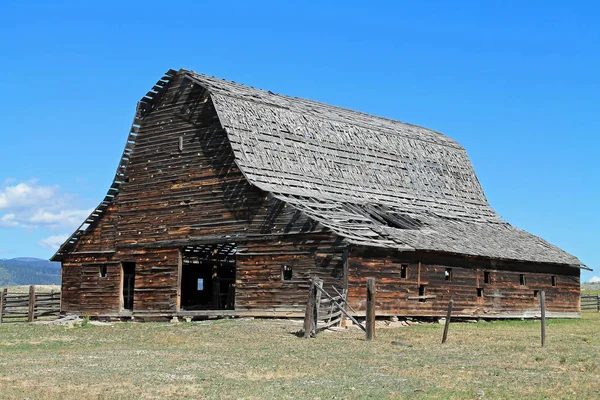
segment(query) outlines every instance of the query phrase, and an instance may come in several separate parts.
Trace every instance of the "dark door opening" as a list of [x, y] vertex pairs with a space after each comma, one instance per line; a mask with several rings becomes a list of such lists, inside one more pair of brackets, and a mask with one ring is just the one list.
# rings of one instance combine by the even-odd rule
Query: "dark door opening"
[[134, 292], [135, 278], [135, 262], [123, 262], [122, 267], [123, 280], [122, 289], [123, 309], [133, 311]]
[[186, 310], [217, 309], [233, 309], [235, 305], [236, 247], [235, 243], [226, 243], [222, 244], [216, 244], [188, 246], [182, 249], [181, 305], [181, 309]]

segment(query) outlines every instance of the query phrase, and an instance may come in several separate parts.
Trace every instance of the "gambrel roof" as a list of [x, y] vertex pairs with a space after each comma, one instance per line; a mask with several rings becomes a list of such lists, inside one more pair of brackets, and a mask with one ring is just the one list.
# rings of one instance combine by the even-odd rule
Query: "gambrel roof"
[[[309, 100], [289, 97], [210, 77], [182, 69], [178, 72], [170, 71], [164, 80], [164, 86], [175, 73], [184, 74], [191, 81], [207, 90], [215, 107], [221, 126], [225, 129], [235, 156], [236, 164], [250, 183], [291, 205], [346, 239], [349, 243], [401, 250], [436, 251], [506, 260], [512, 260], [580, 266], [581, 262], [574, 256], [536, 236], [507, 224], [489, 205], [464, 148], [452, 139], [429, 129]], [[146, 112], [150, 102], [143, 107]]]

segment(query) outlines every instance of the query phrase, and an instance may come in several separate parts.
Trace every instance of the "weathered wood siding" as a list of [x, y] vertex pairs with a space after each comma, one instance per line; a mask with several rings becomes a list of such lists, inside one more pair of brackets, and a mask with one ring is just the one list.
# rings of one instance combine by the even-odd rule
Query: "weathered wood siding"
[[[120, 307], [121, 267], [119, 263], [112, 260], [111, 257], [99, 254], [89, 254], [78, 256], [71, 256], [62, 262], [62, 283], [61, 294], [62, 300], [61, 307], [62, 311], [77, 312], [84, 314], [95, 314], [118, 311]], [[100, 271], [103, 265], [106, 269], [106, 276], [102, 278]]]
[[152, 249], [140, 252], [139, 251], [132, 257], [123, 253], [122, 257], [135, 263], [134, 311], [176, 311], [177, 295], [177, 285], [179, 249]]
[[[558, 313], [579, 313], [579, 270], [575, 268], [519, 263], [493, 263], [489, 260], [476, 260], [462, 259], [458, 257], [426, 254], [392, 253], [351, 251], [349, 259], [349, 302], [358, 311], [364, 313], [366, 294], [365, 283], [367, 277], [375, 277], [377, 281], [377, 315], [443, 316], [450, 299], [454, 298], [454, 310], [457, 315], [491, 317], [495, 316], [526, 315], [537, 312], [539, 308], [539, 299], [534, 296], [534, 291], [544, 290], [546, 294], [548, 311]], [[408, 266], [406, 279], [401, 278], [401, 268], [403, 264]], [[425, 285], [424, 298], [419, 298], [419, 285]], [[451, 268], [451, 282], [445, 279], [446, 268]], [[484, 283], [484, 274], [487, 270], [490, 275], [490, 283]], [[520, 285], [520, 275], [525, 275], [526, 285]], [[556, 286], [552, 286], [552, 276], [556, 277]], [[482, 289], [482, 297], [478, 297], [477, 288]]]
[[[235, 310], [254, 310], [303, 311], [306, 304], [311, 277], [316, 276], [323, 279], [325, 289], [330, 292], [332, 284], [339, 290], [343, 289], [345, 284], [343, 257], [343, 247], [336, 235], [329, 233], [316, 233], [304, 235], [294, 235], [283, 237], [279, 240], [246, 242], [238, 248]], [[292, 270], [292, 280], [282, 280], [282, 265], [290, 266]]]
[[[262, 253], [256, 257], [240, 255], [238, 269], [239, 284], [236, 302], [242, 308], [294, 308], [306, 301], [304, 292], [311, 274], [321, 275], [333, 283], [337, 261], [324, 263], [315, 252], [333, 251], [330, 245], [335, 239], [330, 233], [316, 239], [305, 234], [327, 230], [283, 202], [249, 184], [235, 164], [233, 153], [225, 132], [219, 124], [214, 108], [206, 92], [188, 81], [177, 78], [172, 81], [154, 110], [144, 119], [118, 195], [99, 221], [84, 233], [71, 254], [63, 259], [63, 310], [94, 314], [118, 312], [121, 305], [121, 262], [135, 262], [134, 311], [177, 311], [179, 249], [189, 240], [230, 240], [240, 244], [245, 251]], [[88, 260], [112, 262], [106, 278], [98, 277], [98, 266], [87, 266]], [[296, 274], [292, 281], [281, 282], [281, 261], [292, 265]], [[242, 244], [249, 235], [254, 241]], [[116, 251], [109, 255], [100, 255], [104, 251]], [[76, 255], [88, 253], [87, 259]], [[276, 238], [287, 235], [282, 241]]]
[[264, 193], [248, 183], [235, 164], [233, 153], [225, 132], [220, 125], [213, 105], [206, 91], [200, 87], [180, 78], [175, 78], [156, 108], [144, 119], [137, 138], [135, 148], [127, 168], [125, 182], [122, 186], [116, 203], [119, 217], [117, 245], [213, 235], [223, 236], [242, 232], [252, 218], [252, 212], [264, 199]]

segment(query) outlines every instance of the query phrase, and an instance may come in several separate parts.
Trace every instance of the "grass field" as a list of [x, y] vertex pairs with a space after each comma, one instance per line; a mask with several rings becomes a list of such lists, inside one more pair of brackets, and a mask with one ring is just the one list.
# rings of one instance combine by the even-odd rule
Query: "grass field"
[[[29, 285], [14, 285], [12, 286], [6, 286], [9, 293], [29, 293]], [[56, 292], [60, 291], [60, 285], [35, 285], [36, 292], [48, 292], [52, 291], [52, 290]], [[6, 287], [0, 286], [0, 290], [2, 290]]]
[[[586, 312], [581, 320], [549, 320], [547, 346], [542, 349], [539, 344], [540, 321], [507, 321], [451, 324], [448, 343], [440, 345], [443, 325], [426, 324], [409, 327], [377, 329], [375, 341], [367, 343], [359, 330], [320, 333], [316, 339], [301, 339], [293, 334], [302, 327], [299, 321], [237, 319], [174, 324], [162, 323], [118, 323], [111, 326], [64, 327], [29, 324], [0, 324], [0, 399], [156, 399], [163, 398], [192, 399], [247, 399], [444, 398], [473, 399], [481, 397], [495, 399], [520, 398], [574, 398], [600, 398], [600, 314]], [[413, 347], [393, 346], [391, 341], [409, 341]]]

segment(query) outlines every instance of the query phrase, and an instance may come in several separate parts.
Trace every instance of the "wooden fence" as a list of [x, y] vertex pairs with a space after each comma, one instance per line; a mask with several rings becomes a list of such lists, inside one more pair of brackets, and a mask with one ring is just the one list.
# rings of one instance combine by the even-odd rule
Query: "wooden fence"
[[36, 292], [35, 286], [29, 286], [29, 293], [9, 293], [6, 287], [0, 294], [0, 323], [17, 322], [32, 322], [38, 318], [55, 317], [60, 314], [60, 292], [51, 291], [49, 292]]
[[584, 311], [595, 311], [600, 312], [600, 294], [598, 295], [592, 295], [582, 294], [581, 297], [581, 310]]
[[329, 294], [323, 287], [323, 281], [316, 278], [312, 278], [310, 286], [304, 324], [304, 337], [314, 337], [318, 331], [339, 325], [344, 314], [348, 315], [345, 310], [346, 306], [347, 292], [345, 289], [341, 291], [332, 286], [330, 289], [334, 295]]

